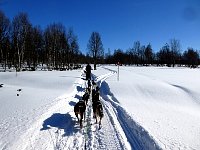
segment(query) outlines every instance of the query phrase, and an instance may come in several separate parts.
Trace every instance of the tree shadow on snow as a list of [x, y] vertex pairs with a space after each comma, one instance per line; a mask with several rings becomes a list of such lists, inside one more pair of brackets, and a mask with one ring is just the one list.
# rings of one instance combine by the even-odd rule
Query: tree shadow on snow
[[52, 127], [60, 129], [63, 129], [64, 131], [64, 135], [62, 136], [68, 136], [73, 134], [74, 133], [78, 132], [78, 128], [76, 127], [75, 126], [76, 123], [75, 120], [73, 120], [71, 115], [70, 114], [66, 114], [54, 113], [53, 115], [45, 120], [44, 119], [43, 126], [40, 130], [41, 131], [51, 129]]

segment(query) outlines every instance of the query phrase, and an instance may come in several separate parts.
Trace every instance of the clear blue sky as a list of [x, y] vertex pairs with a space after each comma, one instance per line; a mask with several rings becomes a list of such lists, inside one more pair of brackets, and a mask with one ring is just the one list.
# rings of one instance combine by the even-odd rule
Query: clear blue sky
[[112, 51], [118, 48], [125, 50], [132, 47], [134, 42], [138, 40], [144, 45], [151, 43], [153, 49], [157, 51], [173, 38], [180, 40], [181, 45], [183, 50], [185, 50], [189, 47], [200, 50], [200, 0], [0, 0], [0, 9], [11, 19], [20, 12], [27, 12], [32, 25], [39, 25], [43, 28], [54, 22], [59, 22], [63, 24], [67, 27], [73, 27], [73, 29], [78, 38], [79, 45], [82, 52], [86, 52], [88, 41], [92, 31], [98, 31], [101, 35], [103, 44], [106, 53], [108, 48]]

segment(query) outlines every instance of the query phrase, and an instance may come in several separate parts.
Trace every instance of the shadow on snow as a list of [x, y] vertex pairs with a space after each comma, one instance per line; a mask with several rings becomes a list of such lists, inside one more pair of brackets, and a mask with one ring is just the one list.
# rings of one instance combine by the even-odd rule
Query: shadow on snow
[[76, 87], [78, 92], [82, 92], [86, 89], [80, 86], [78, 86]]
[[70, 101], [69, 104], [71, 106], [75, 106], [76, 102], [72, 101]]
[[111, 98], [114, 102], [119, 103], [119, 101], [114, 97], [113, 93], [110, 92], [110, 89], [108, 84], [104, 81], [101, 83], [101, 86], [100, 91], [103, 95], [107, 96], [107, 95], [111, 96]]
[[44, 119], [43, 126], [40, 130], [42, 130], [40, 131], [51, 129], [51, 127], [57, 128], [59, 129], [63, 129], [64, 131], [64, 135], [62, 136], [67, 136], [71, 135], [76, 132], [78, 132], [78, 128], [75, 127], [76, 121], [72, 119], [72, 116], [71, 115], [67, 113], [67, 114], [54, 113], [53, 115], [45, 120]]
[[79, 100], [83, 99], [82, 98], [82, 96], [76, 94], [74, 98], [78, 99]]

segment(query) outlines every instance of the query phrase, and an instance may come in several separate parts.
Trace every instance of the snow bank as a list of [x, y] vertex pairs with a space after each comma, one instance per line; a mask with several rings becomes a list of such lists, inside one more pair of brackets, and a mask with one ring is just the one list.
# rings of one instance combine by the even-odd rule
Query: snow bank
[[[117, 78], [117, 74], [111, 78], [109, 78], [105, 81], [108, 83], [110, 91], [111, 91], [115, 98], [120, 104], [123, 107], [130, 113], [132, 118], [142, 126], [159, 144], [163, 149], [200, 149], [200, 141], [199, 143], [200, 135], [200, 77], [199, 79], [200, 69], [174, 68], [167, 68], [145, 67], [126, 67], [122, 66], [124, 67], [120, 67], [120, 79], [118, 83]], [[117, 70], [117, 66], [105, 66], [108, 68], [113, 70]], [[105, 71], [103, 68], [100, 70]]]

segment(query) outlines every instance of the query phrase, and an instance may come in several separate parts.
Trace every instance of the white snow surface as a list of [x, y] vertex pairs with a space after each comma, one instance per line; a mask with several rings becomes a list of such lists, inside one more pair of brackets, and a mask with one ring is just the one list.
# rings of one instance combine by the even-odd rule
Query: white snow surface
[[141, 67], [119, 66], [119, 82], [117, 79], [117, 74], [118, 66], [105, 66], [99, 66], [96, 70], [92, 70], [93, 78], [100, 88], [100, 99], [103, 105], [104, 113], [101, 126], [98, 125], [93, 118], [93, 113], [90, 100], [86, 110], [86, 119], [81, 130], [73, 110], [75, 105], [81, 98], [87, 86], [83, 70], [63, 71], [46, 71], [24, 72], [14, 73], [16, 72], [0, 72], [0, 84], [4, 84], [0, 89], [0, 149], [5, 150], [42, 150], [105, 149], [111, 150], [122, 149], [127, 150], [131, 149], [142, 150], [166, 149], [181, 150], [200, 150], [200, 69], [156, 67]]

